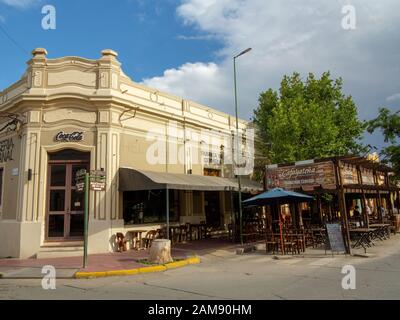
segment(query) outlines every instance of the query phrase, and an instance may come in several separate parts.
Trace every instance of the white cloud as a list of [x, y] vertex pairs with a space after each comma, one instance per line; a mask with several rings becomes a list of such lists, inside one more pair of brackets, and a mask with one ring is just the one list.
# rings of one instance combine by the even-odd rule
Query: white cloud
[[400, 100], [400, 93], [395, 93], [397, 94], [394, 94], [386, 98], [386, 101], [390, 102], [398, 100]]
[[5, 16], [0, 15], [0, 23], [3, 23], [3, 25], [6, 21], [4, 17]]
[[0, 2], [13, 7], [20, 9], [24, 9], [29, 7], [40, 2], [42, 0], [0, 0]]
[[218, 38], [214, 35], [210, 34], [205, 34], [207, 35], [192, 35], [188, 36], [186, 35], [178, 35], [176, 38], [179, 40], [214, 40]]
[[[218, 101], [224, 101], [229, 86], [225, 82], [225, 78], [218, 65], [214, 63], [186, 63], [178, 68], [166, 70], [162, 76], [143, 80], [143, 83], [148, 86], [153, 87], [165, 92], [170, 92], [182, 97], [187, 97], [195, 101], [210, 105], [214, 104]], [[213, 93], [209, 100], [207, 92], [211, 92]]]
[[378, 106], [384, 104], [387, 96], [397, 91], [400, 84], [398, 75], [400, 63], [399, 55], [400, 45], [399, 37], [400, 21], [397, 15], [400, 9], [400, 3], [396, 0], [379, 1], [371, 0], [354, 0], [350, 3], [356, 7], [357, 21], [356, 30], [348, 31], [342, 29], [342, 6], [348, 4], [348, 0], [332, 1], [308, 0], [299, 1], [295, 0], [184, 0], [177, 9], [177, 14], [188, 29], [198, 31], [202, 36], [207, 35], [220, 39], [223, 45], [222, 49], [215, 53], [219, 57], [218, 64], [200, 62], [182, 65], [167, 71], [161, 76], [144, 80], [146, 84], [171, 92], [227, 112], [232, 113], [233, 97], [232, 60], [233, 55], [248, 47], [252, 47], [253, 51], [237, 59], [240, 116], [248, 119], [257, 103], [259, 93], [271, 87], [277, 89], [282, 76], [297, 71], [305, 76], [309, 71], [318, 74], [329, 69], [334, 77], [343, 76], [345, 92], [353, 95], [360, 109], [360, 114], [364, 119], [376, 115]]

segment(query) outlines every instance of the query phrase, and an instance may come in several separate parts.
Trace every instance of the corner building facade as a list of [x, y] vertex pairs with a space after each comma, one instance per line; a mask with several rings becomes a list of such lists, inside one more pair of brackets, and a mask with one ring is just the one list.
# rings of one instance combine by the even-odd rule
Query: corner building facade
[[[178, 185], [169, 192], [171, 223], [198, 223], [205, 220], [219, 228], [226, 228], [233, 211], [231, 198], [234, 185], [232, 166], [221, 161], [222, 154], [214, 150], [232, 148], [225, 142], [232, 140], [236, 118], [207, 107], [135, 83], [123, 73], [115, 51], [103, 49], [101, 58], [94, 60], [77, 57], [48, 58], [46, 50], [39, 47], [33, 51], [26, 71], [20, 80], [0, 93], [0, 158], [0, 257], [28, 258], [61, 255], [65, 247], [82, 248], [84, 195], [76, 191], [75, 174], [81, 169], [106, 171], [106, 191], [89, 192], [89, 253], [102, 253], [114, 250], [113, 237], [117, 232], [158, 228], [166, 222], [163, 207], [164, 187], [169, 184], [159, 181], [162, 173], [164, 179], [178, 179], [182, 175], [193, 177], [212, 176], [222, 188], [201, 186], [199, 182]], [[136, 179], [121, 187], [120, 168], [135, 171]], [[245, 134], [248, 129], [248, 122], [239, 120], [240, 131]], [[149, 160], [149, 152], [157, 146], [161, 149], [150, 153], [155, 159]], [[241, 139], [242, 150], [249, 141]], [[261, 186], [253, 184], [248, 188], [254, 190]], [[204, 145], [208, 145], [210, 152], [204, 152]]]

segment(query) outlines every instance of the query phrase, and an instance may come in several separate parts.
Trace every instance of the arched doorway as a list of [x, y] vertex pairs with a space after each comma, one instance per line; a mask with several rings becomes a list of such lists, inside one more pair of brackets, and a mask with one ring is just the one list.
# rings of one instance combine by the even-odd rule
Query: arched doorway
[[46, 222], [46, 241], [80, 240], [83, 239], [84, 227], [84, 194], [76, 191], [76, 184], [75, 177], [77, 172], [82, 169], [90, 170], [90, 152], [82, 152], [72, 149], [65, 149], [61, 151], [48, 153], [48, 160]]

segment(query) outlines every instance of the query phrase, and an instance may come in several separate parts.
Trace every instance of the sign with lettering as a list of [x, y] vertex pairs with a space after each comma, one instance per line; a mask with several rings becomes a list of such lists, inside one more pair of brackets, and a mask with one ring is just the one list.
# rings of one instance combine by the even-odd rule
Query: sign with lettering
[[342, 184], [345, 185], [355, 184], [359, 184], [357, 170], [356, 166], [346, 164], [342, 167], [340, 169], [341, 176], [342, 180]]
[[11, 161], [13, 160], [13, 152], [14, 144], [12, 138], [11, 138], [1, 141], [0, 142], [0, 163]]
[[385, 174], [380, 172], [377, 172], [377, 181], [379, 186], [385, 185], [386, 183], [386, 181]]
[[78, 142], [82, 141], [84, 137], [83, 132], [78, 132], [66, 133], [62, 131], [58, 133], [57, 134], [55, 137], [55, 141], [58, 142]]
[[332, 188], [332, 189], [336, 188], [336, 181], [333, 162], [329, 161], [324, 162], [302, 165], [291, 166], [272, 168], [267, 168], [266, 174], [267, 178], [267, 188], [281, 187], [287, 189], [294, 189], [302, 187], [316, 187], [321, 185], [327, 189]]
[[328, 241], [327, 245], [329, 245], [329, 249], [333, 252], [346, 252], [343, 236], [341, 225], [340, 223], [329, 223], [331, 224], [326, 224], [326, 228], [328, 236]]
[[90, 189], [94, 191], [105, 191], [106, 189], [106, 175], [105, 171], [91, 171], [90, 176]]
[[221, 163], [222, 158], [221, 157], [221, 153], [210, 152], [202, 151], [203, 161], [204, 165], [212, 165], [210, 164], [216, 165], [220, 165]]
[[373, 177], [373, 172], [372, 170], [362, 169], [361, 172], [362, 184], [365, 185], [375, 185], [374, 176]]
[[77, 183], [76, 184], [76, 192], [83, 192], [84, 190], [85, 183], [83, 182], [79, 182]]
[[[105, 191], [106, 189], [106, 175], [105, 171], [93, 170], [91, 170], [89, 176], [89, 186], [90, 190], [95, 191]], [[87, 171], [84, 169], [80, 169], [76, 174], [76, 191], [79, 192], [83, 192], [85, 188], [85, 178]]]

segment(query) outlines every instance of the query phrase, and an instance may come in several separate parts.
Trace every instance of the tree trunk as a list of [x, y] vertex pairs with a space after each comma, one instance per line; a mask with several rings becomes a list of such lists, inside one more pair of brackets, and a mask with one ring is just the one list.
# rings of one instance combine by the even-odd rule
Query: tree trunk
[[149, 261], [153, 263], [162, 264], [172, 262], [171, 251], [171, 241], [166, 239], [154, 239], [152, 243], [150, 248], [150, 252]]

